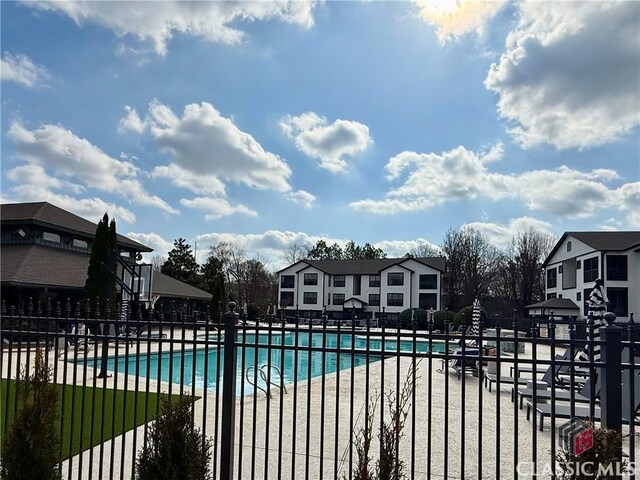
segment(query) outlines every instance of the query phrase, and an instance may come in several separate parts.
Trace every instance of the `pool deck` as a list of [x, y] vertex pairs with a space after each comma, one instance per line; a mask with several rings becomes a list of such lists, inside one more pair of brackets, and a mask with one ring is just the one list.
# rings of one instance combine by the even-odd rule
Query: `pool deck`
[[[354, 454], [349, 447], [350, 434], [363, 426], [368, 392], [370, 400], [382, 393], [396, 390], [402, 385], [413, 362], [409, 357], [391, 357], [385, 360], [288, 385], [286, 394], [275, 391], [271, 400], [263, 392], [236, 400], [235, 456], [237, 469], [234, 478], [311, 479], [341, 478]], [[521, 478], [529, 478], [530, 464], [535, 458], [542, 469], [550, 465], [551, 429], [547, 420], [544, 432], [537, 431], [535, 423], [526, 420], [524, 411], [511, 402], [511, 385], [505, 385], [490, 392], [477, 377], [468, 374], [459, 379], [453, 370], [443, 367], [440, 359], [428, 358], [419, 362], [414, 393], [400, 446], [401, 457], [406, 464], [408, 477], [443, 479], [448, 478], [490, 479], [514, 477], [514, 459], [520, 462]], [[82, 477], [86, 479], [91, 468], [93, 478], [98, 478], [100, 449], [105, 460], [103, 476], [107, 478], [111, 469], [117, 479], [122, 468], [126, 478], [132, 478], [133, 460], [143, 441], [144, 426], [136, 428], [136, 445], [133, 444], [134, 429], [93, 449], [93, 466], [89, 462], [90, 451], [86, 451], [63, 463], [63, 478], [78, 478], [78, 464], [82, 463]], [[196, 389], [194, 393], [202, 397], [194, 405], [196, 426], [201, 427], [206, 415], [205, 434], [219, 439], [221, 425], [216, 420], [216, 408], [221, 412], [221, 395]], [[107, 379], [99, 379], [96, 386], [134, 390], [136, 378], [120, 373]], [[139, 389], [179, 393], [179, 386], [148, 379], [140, 380]], [[57, 356], [56, 352], [49, 352], [48, 360], [57, 364], [56, 381], [62, 382], [64, 368], [71, 379], [74, 365]], [[2, 376], [7, 378], [8, 356], [12, 356], [11, 376], [15, 377], [18, 352], [3, 353]], [[137, 354], [136, 342], [118, 347], [118, 354]], [[550, 358], [549, 346], [537, 346], [535, 355], [539, 360]], [[191, 331], [184, 336], [186, 348], [193, 348]], [[381, 408], [379, 399], [373, 425], [379, 425]], [[505, 359], [501, 366], [502, 375], [509, 375], [509, 362]], [[87, 385], [93, 384], [93, 370], [87, 367]], [[113, 465], [108, 461], [112, 448], [116, 456]], [[147, 351], [147, 341], [140, 343], [140, 353]], [[373, 453], [378, 450], [374, 428]], [[109, 355], [116, 355], [116, 347], [109, 346]], [[76, 374], [82, 379], [84, 367], [80, 366]], [[531, 358], [531, 352], [527, 351], [518, 358]], [[401, 337], [413, 339], [407, 332], [400, 332]], [[161, 351], [169, 352], [169, 345], [165, 342]], [[157, 350], [158, 343], [152, 342], [151, 351]], [[640, 445], [636, 445], [636, 456], [640, 456]], [[181, 338], [179, 329], [172, 338]], [[94, 351], [90, 350], [89, 357], [93, 359]], [[23, 352], [21, 362], [27, 361]], [[448, 476], [443, 475], [446, 464]]]

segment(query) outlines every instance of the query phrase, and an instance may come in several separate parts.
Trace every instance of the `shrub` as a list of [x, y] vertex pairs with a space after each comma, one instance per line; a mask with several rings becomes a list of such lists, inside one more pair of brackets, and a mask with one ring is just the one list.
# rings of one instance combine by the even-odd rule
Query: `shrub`
[[58, 391], [50, 382], [52, 368], [46, 364], [42, 349], [38, 348], [36, 352], [33, 375], [29, 376], [28, 371], [24, 371], [24, 377], [17, 382], [17, 410], [2, 445], [2, 454], [0, 475], [3, 480], [39, 479], [44, 480], [61, 479], [60, 466], [60, 451]]
[[446, 324], [446, 322], [454, 322], [455, 313], [451, 311], [447, 310], [441, 310], [435, 312], [434, 317], [434, 329], [444, 332]]
[[[399, 446], [400, 439], [404, 436], [403, 430], [411, 405], [410, 401], [415, 387], [414, 381], [421, 377], [416, 376], [419, 361], [415, 365], [411, 365], [400, 392], [389, 391], [386, 395], [389, 421], [383, 421], [379, 429], [377, 437], [380, 448], [380, 456], [375, 463], [375, 469], [372, 468], [373, 462], [371, 458], [371, 444], [373, 436], [373, 426], [379, 395], [369, 400], [369, 409], [365, 425], [356, 435], [353, 442], [357, 457], [356, 465], [352, 476], [357, 480], [400, 480], [406, 478], [405, 472], [406, 466], [405, 462], [400, 459]], [[348, 478], [345, 473], [343, 479]]]
[[209, 468], [211, 460], [211, 439], [205, 439], [198, 429], [194, 428], [192, 417], [192, 402], [189, 396], [180, 398], [176, 404], [168, 398], [160, 399], [160, 411], [149, 432], [149, 443], [140, 451], [136, 464], [136, 480], [202, 480], [211, 478]]
[[427, 318], [428, 314], [427, 310], [419, 308], [410, 308], [403, 310], [400, 314], [400, 319], [401, 327], [405, 329], [413, 329], [411, 321], [412, 310], [414, 313], [414, 320], [416, 323], [416, 330], [427, 330]]

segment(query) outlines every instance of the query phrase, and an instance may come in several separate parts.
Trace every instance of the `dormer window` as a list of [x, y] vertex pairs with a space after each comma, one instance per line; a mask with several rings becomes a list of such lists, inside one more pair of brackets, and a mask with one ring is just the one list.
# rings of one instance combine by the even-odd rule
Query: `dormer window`
[[45, 241], [55, 243], [60, 243], [61, 241], [60, 235], [52, 232], [48, 232], [44, 231], [43, 234], [42, 239]]
[[85, 241], [80, 239], [74, 238], [72, 242], [72, 246], [76, 248], [88, 249], [88, 243]]
[[567, 252], [571, 252], [572, 248], [572, 243], [573, 242], [569, 241], [567, 243]]

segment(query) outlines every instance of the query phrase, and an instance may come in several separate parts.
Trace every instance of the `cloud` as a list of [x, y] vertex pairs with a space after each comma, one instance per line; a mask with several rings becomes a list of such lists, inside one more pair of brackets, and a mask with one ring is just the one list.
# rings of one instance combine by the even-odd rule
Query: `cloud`
[[38, 129], [29, 130], [15, 121], [7, 133], [14, 143], [17, 156], [30, 164], [53, 170], [57, 175], [68, 178], [76, 178], [86, 186], [110, 193], [116, 193], [140, 205], [151, 206], [172, 214], [179, 213], [163, 200], [146, 192], [142, 184], [136, 177], [140, 170], [129, 161], [122, 161], [111, 157], [85, 139], [80, 138], [71, 132], [58, 125], [45, 125]]
[[238, 213], [253, 216], [257, 216], [257, 212], [243, 205], [231, 205], [226, 198], [202, 197], [198, 197], [191, 199], [181, 199], [181, 204], [189, 208], [206, 210], [205, 219], [209, 220], [218, 219], [225, 216], [229, 216]]
[[43, 10], [56, 11], [66, 14], [79, 25], [89, 22], [98, 24], [110, 29], [118, 36], [132, 35], [141, 41], [148, 41], [152, 43], [156, 52], [160, 55], [167, 54], [167, 44], [175, 33], [203, 38], [209, 41], [227, 44], [237, 44], [243, 40], [245, 33], [237, 27], [239, 21], [276, 20], [309, 28], [313, 25], [313, 10], [317, 2], [313, 1], [303, 2], [291, 0], [268, 2], [196, 2], [174, 1], [152, 2], [97, 2], [78, 0], [42, 0], [28, 2], [27, 5]]
[[550, 235], [555, 235], [550, 223], [527, 216], [523, 217], [511, 219], [507, 225], [485, 222], [474, 222], [463, 225], [461, 228], [470, 227], [484, 235], [489, 241], [494, 246], [501, 249], [508, 247], [512, 239], [522, 232], [528, 231], [531, 227], [538, 233]]
[[420, 211], [451, 201], [481, 198], [492, 200], [510, 199], [522, 202], [529, 210], [546, 212], [564, 218], [584, 218], [599, 214], [604, 209], [616, 209], [628, 215], [629, 224], [635, 225], [637, 217], [638, 193], [637, 184], [625, 184], [618, 188], [612, 188], [607, 184], [619, 178], [618, 173], [609, 169], [600, 169], [584, 172], [565, 166], [552, 170], [534, 170], [512, 175], [489, 171], [488, 165], [496, 161], [500, 148], [493, 148], [485, 153], [475, 153], [460, 146], [442, 154], [429, 153], [403, 152], [390, 159], [385, 168], [388, 172], [387, 179], [391, 181], [401, 181], [400, 185], [389, 190], [382, 200], [365, 199], [350, 203], [352, 209], [377, 214], [393, 214], [399, 212]]
[[486, 1], [478, 0], [413, 0], [420, 9], [420, 16], [429, 23], [436, 26], [439, 42], [443, 44], [450, 40], [454, 40], [469, 32], [475, 32], [479, 34], [483, 32], [486, 24], [505, 4], [507, 0], [490, 0]]
[[127, 209], [104, 201], [98, 198], [80, 198], [69, 196], [69, 192], [80, 194], [84, 192], [84, 187], [48, 175], [42, 167], [37, 165], [24, 165], [12, 169], [6, 172], [7, 178], [16, 184], [3, 193], [1, 201], [5, 203], [40, 202], [45, 201], [76, 214], [93, 222], [97, 222], [106, 211], [119, 222], [131, 223], [135, 222], [135, 214]]
[[149, 247], [153, 249], [152, 254], [145, 254], [150, 257], [156, 255], [168, 256], [168, 252], [173, 249], [174, 245], [172, 241], [166, 240], [156, 233], [142, 233], [130, 232], [125, 235], [131, 239]]
[[419, 238], [414, 240], [384, 240], [373, 244], [374, 247], [382, 249], [390, 258], [395, 257], [402, 257], [409, 252], [415, 249], [419, 249], [425, 247], [436, 250], [439, 250], [439, 246], [423, 238]]
[[286, 196], [288, 199], [294, 203], [301, 205], [305, 208], [310, 208], [314, 205], [316, 201], [316, 197], [312, 194], [303, 190], [299, 190], [299, 191], [287, 193]]
[[[221, 190], [220, 179], [245, 184], [249, 187], [287, 192], [292, 188], [287, 181], [291, 174], [291, 170], [285, 161], [276, 154], [266, 151], [251, 135], [240, 130], [231, 119], [225, 118], [210, 103], [192, 104], [186, 106], [181, 117], [176, 116], [169, 107], [155, 101], [149, 105], [149, 113], [145, 120], [151, 134], [158, 146], [171, 154], [173, 161], [169, 167], [173, 169], [178, 168], [188, 176], [208, 176], [211, 181], [214, 177], [220, 180], [212, 182], [210, 190], [202, 182], [196, 187], [197, 191], [218, 194]], [[153, 175], [164, 175], [167, 170], [155, 169]]]
[[491, 66], [485, 81], [486, 88], [498, 94], [498, 112], [510, 125], [510, 133], [522, 147], [527, 148], [546, 143], [561, 149], [574, 147], [583, 148], [612, 142], [632, 131], [640, 122], [640, 34], [640, 19], [637, 2], [541, 2], [525, 1], [520, 4], [520, 14], [517, 26], [507, 37], [506, 48], [499, 61]]
[[21, 54], [16, 55], [6, 52], [0, 62], [0, 79], [3, 81], [12, 81], [27, 87], [31, 87], [44, 86], [46, 81], [51, 77], [48, 72], [43, 66], [34, 64], [30, 58]]
[[294, 139], [296, 147], [305, 154], [320, 161], [319, 166], [334, 173], [347, 171], [348, 164], [344, 156], [353, 156], [366, 150], [373, 141], [369, 134], [368, 126], [358, 122], [338, 119], [329, 125], [326, 118], [310, 111], [298, 116], [287, 116], [280, 120], [280, 127], [284, 134]]
[[135, 109], [129, 106], [125, 106], [125, 110], [127, 113], [125, 117], [121, 118], [119, 122], [118, 131], [122, 133], [129, 131], [132, 131], [137, 133], [141, 133], [144, 131], [145, 127], [144, 123]]

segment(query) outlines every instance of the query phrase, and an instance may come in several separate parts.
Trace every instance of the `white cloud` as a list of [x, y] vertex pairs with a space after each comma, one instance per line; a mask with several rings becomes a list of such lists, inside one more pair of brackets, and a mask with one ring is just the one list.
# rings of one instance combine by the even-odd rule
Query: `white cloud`
[[637, 2], [548, 2], [526, 1], [520, 3], [520, 15], [518, 25], [507, 37], [506, 50], [498, 63], [492, 65], [485, 82], [486, 87], [499, 95], [498, 113], [511, 123], [510, 133], [525, 148], [547, 143], [559, 148], [596, 146], [613, 141], [632, 131], [640, 122], [640, 20]]
[[531, 228], [540, 234], [555, 235], [550, 223], [530, 217], [512, 218], [507, 225], [485, 222], [473, 222], [462, 226], [461, 228], [470, 227], [484, 235], [495, 247], [502, 249], [508, 247], [512, 239], [521, 232], [527, 231]]
[[[291, 174], [291, 170], [285, 161], [277, 155], [267, 151], [249, 134], [242, 131], [229, 119], [224, 117], [208, 102], [187, 105], [181, 117], [176, 116], [168, 107], [155, 100], [149, 107], [149, 114], [145, 121], [149, 126], [151, 134], [159, 147], [169, 152], [172, 156], [174, 165], [194, 176], [207, 176], [244, 184], [250, 187], [261, 189], [270, 189], [287, 193], [291, 188], [287, 181]], [[204, 189], [201, 183], [197, 188], [201, 191], [220, 193], [220, 182], [213, 181], [211, 190]], [[153, 174], [162, 174], [162, 170], [156, 170]]]
[[288, 199], [294, 203], [301, 205], [305, 208], [311, 208], [315, 203], [317, 199], [314, 195], [310, 193], [303, 190], [299, 190], [299, 191], [287, 193], [286, 196]]
[[42, 167], [35, 165], [24, 165], [12, 169], [6, 172], [7, 178], [16, 184], [3, 193], [1, 201], [5, 203], [38, 202], [45, 201], [76, 214], [93, 222], [97, 222], [106, 211], [119, 222], [131, 223], [135, 222], [135, 214], [127, 209], [104, 201], [98, 198], [82, 198], [72, 197], [67, 193], [81, 194], [85, 190], [82, 186], [49, 176]]
[[11, 81], [16, 82], [24, 86], [29, 87], [42, 86], [50, 76], [48, 72], [43, 66], [34, 64], [30, 58], [21, 54], [15, 55], [5, 52], [4, 56], [0, 61], [0, 79], [4, 81]]
[[173, 242], [166, 240], [156, 233], [142, 233], [130, 232], [125, 235], [131, 239], [149, 247], [153, 249], [153, 253], [151, 255], [145, 254], [149, 256], [158, 255], [168, 256], [168, 252], [173, 249], [174, 245]]
[[58, 125], [45, 125], [38, 129], [29, 130], [16, 122], [11, 125], [7, 135], [14, 141], [17, 156], [25, 160], [30, 164], [53, 170], [57, 175], [68, 178], [76, 178], [86, 186], [110, 193], [116, 193], [140, 205], [152, 206], [173, 214], [178, 212], [160, 198], [147, 193], [140, 181], [136, 177], [140, 170], [129, 161], [122, 161], [111, 157], [85, 139], [80, 138], [71, 132]]
[[313, 112], [307, 112], [297, 116], [287, 116], [280, 121], [280, 127], [287, 136], [294, 138], [296, 147], [305, 154], [320, 161], [319, 166], [334, 173], [347, 171], [348, 166], [345, 156], [353, 156], [366, 150], [373, 141], [371, 137], [367, 126], [358, 122], [339, 119], [328, 125], [327, 119]]
[[131, 131], [138, 133], [142, 133], [145, 127], [144, 123], [135, 109], [127, 105], [125, 108], [126, 114], [119, 122], [118, 131], [122, 133], [124, 132]]
[[303, 2], [294, 0], [267, 2], [196, 2], [174, 1], [152, 2], [98, 2], [79, 0], [41, 0], [28, 2], [27, 5], [44, 10], [58, 11], [70, 16], [78, 25], [87, 22], [96, 23], [112, 30], [118, 36], [131, 35], [142, 41], [151, 41], [157, 54], [166, 55], [168, 41], [177, 33], [203, 38], [209, 41], [230, 44], [238, 44], [244, 37], [244, 32], [237, 27], [237, 21], [277, 20], [310, 28], [313, 24], [313, 11], [316, 1]]
[[384, 240], [373, 244], [374, 247], [382, 249], [390, 258], [395, 257], [402, 257], [409, 252], [415, 249], [419, 249], [425, 247], [436, 250], [440, 250], [439, 246], [423, 238], [419, 238], [414, 240]]
[[608, 169], [597, 169], [585, 172], [564, 166], [551, 170], [537, 170], [509, 175], [490, 171], [486, 166], [496, 160], [496, 149], [491, 149], [486, 153], [475, 153], [461, 146], [442, 154], [428, 153], [403, 152], [389, 160], [386, 166], [388, 180], [404, 182], [389, 190], [382, 200], [369, 199], [359, 200], [349, 205], [356, 210], [379, 214], [393, 214], [398, 212], [419, 211], [450, 201], [483, 198], [493, 200], [510, 199], [519, 201], [532, 211], [542, 211], [564, 218], [585, 218], [601, 213], [603, 209], [616, 209], [628, 215], [628, 220], [631, 225], [637, 224], [638, 184], [626, 184], [618, 188], [613, 188], [606, 184], [620, 178], [615, 171]]
[[210, 220], [217, 219], [239, 213], [251, 216], [257, 216], [257, 212], [241, 204], [235, 205], [231, 205], [226, 198], [202, 197], [198, 197], [191, 199], [181, 199], [181, 204], [189, 208], [206, 210], [205, 219]]
[[224, 196], [225, 192], [225, 185], [216, 175], [199, 174], [181, 167], [175, 164], [155, 167], [151, 173], [154, 178], [166, 178], [171, 180], [174, 185], [188, 190], [197, 194], [210, 194]]
[[475, 32], [479, 34], [483, 32], [486, 24], [505, 4], [507, 0], [413, 0], [420, 9], [420, 16], [429, 23], [436, 26], [438, 38], [441, 44], [459, 37], [469, 32]]

